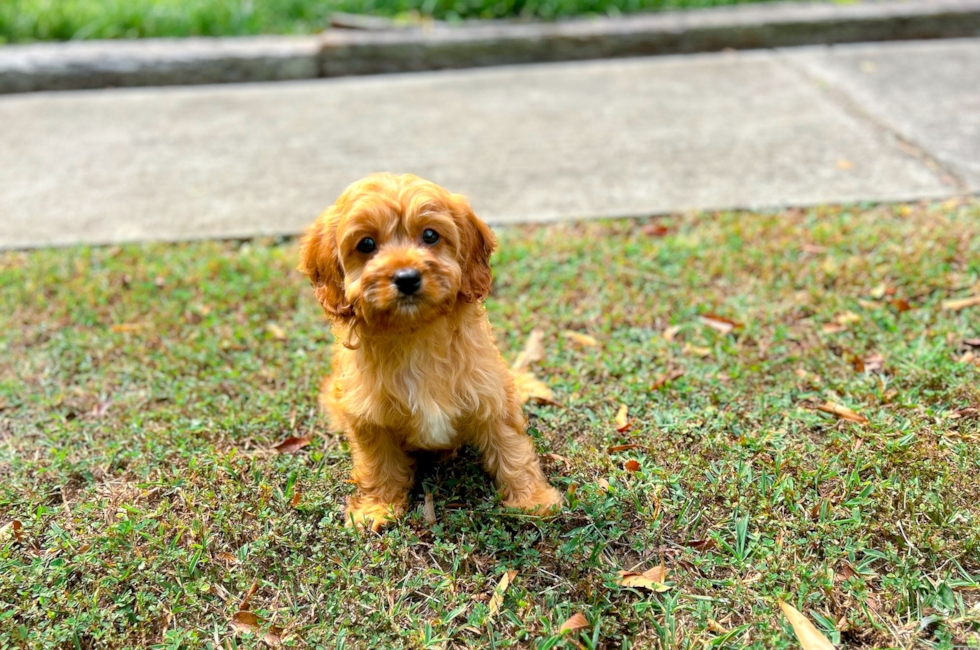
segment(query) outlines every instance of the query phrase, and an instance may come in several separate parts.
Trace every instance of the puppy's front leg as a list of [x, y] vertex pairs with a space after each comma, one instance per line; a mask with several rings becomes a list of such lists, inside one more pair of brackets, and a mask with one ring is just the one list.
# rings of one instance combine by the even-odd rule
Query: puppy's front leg
[[476, 429], [473, 441], [481, 452], [485, 468], [495, 479], [504, 503], [508, 507], [520, 508], [541, 515], [556, 513], [562, 502], [561, 494], [547, 483], [531, 439], [526, 433], [526, 424], [520, 404], [511, 404], [510, 413], [502, 414]]
[[414, 480], [415, 461], [396, 442], [390, 433], [382, 429], [368, 426], [359, 428], [349, 433], [353, 464], [352, 478], [358, 489], [357, 494], [348, 499], [346, 514], [346, 526], [355, 525], [359, 528], [369, 526], [376, 532], [405, 512], [408, 492]]

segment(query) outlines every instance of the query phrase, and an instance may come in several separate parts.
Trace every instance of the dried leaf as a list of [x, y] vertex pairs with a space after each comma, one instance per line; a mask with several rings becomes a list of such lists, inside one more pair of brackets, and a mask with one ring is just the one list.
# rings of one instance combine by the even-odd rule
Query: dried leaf
[[595, 347], [599, 345], [598, 341], [594, 337], [574, 331], [568, 330], [562, 331], [562, 336], [576, 344], [585, 347]]
[[710, 550], [716, 547], [717, 543], [715, 539], [710, 538], [703, 540], [693, 540], [686, 543], [688, 547], [699, 550]]
[[669, 234], [670, 230], [666, 225], [658, 223], [653, 223], [642, 226], [641, 233], [649, 237], [662, 237]]
[[972, 351], [968, 351], [956, 360], [957, 363], [966, 364], [970, 364], [974, 363], [977, 359], [976, 355]]
[[641, 466], [638, 461], [630, 459], [624, 463], [624, 467], [627, 471], [634, 472], [634, 473], [639, 471]]
[[851, 311], [845, 311], [835, 316], [833, 321], [841, 325], [847, 325], [861, 321], [861, 316]]
[[814, 244], [806, 243], [801, 245], [800, 250], [805, 253], [812, 254], [822, 254], [828, 251], [826, 247]]
[[113, 402], [112, 398], [110, 397], [105, 400], [100, 402], [90, 411], [89, 415], [92, 417], [101, 419], [106, 415]]
[[647, 449], [646, 445], [636, 444], [624, 444], [622, 445], [618, 445], [607, 448], [607, 453], [614, 453], [634, 449]]
[[215, 554], [215, 558], [225, 564], [230, 566], [238, 563], [238, 560], [236, 556], [230, 553], [226, 552], [220, 552]]
[[295, 490], [291, 499], [291, 505], [293, 508], [297, 508], [301, 501], [301, 493], [299, 490]]
[[976, 306], [980, 306], [980, 295], [967, 298], [943, 301], [942, 306], [943, 310], [958, 311], [967, 308]]
[[575, 613], [562, 624], [559, 629], [559, 634], [569, 631], [574, 632], [585, 629], [589, 627], [588, 621], [582, 613]]
[[497, 613], [503, 601], [504, 595], [509, 585], [518, 573], [516, 570], [509, 570], [504, 573], [495, 589], [488, 606], [489, 611], [488, 616], [488, 620], [493, 618]]
[[144, 325], [140, 323], [124, 323], [111, 326], [111, 331], [115, 333], [129, 333], [138, 331], [143, 329]]
[[670, 589], [670, 587], [664, 584], [665, 579], [668, 572], [663, 565], [659, 565], [642, 573], [619, 571], [620, 579], [617, 583], [623, 587], [640, 588], [662, 593]]
[[664, 340], [670, 342], [674, 341], [674, 340], [681, 329], [681, 325], [676, 325], [665, 328], [662, 334]]
[[789, 621], [803, 649], [804, 650], [835, 650], [835, 648], [825, 636], [804, 616], [797, 610], [790, 605], [780, 600], [778, 603], [783, 613]]
[[820, 328], [824, 333], [831, 334], [841, 333], [848, 330], [847, 326], [837, 323], [826, 323]]
[[610, 485], [607, 479], [603, 478], [599, 478], [597, 481], [597, 484], [602, 491], [607, 491], [610, 489]]
[[813, 408], [820, 411], [832, 414], [842, 419], [864, 425], [869, 424], [869, 420], [865, 417], [844, 406], [828, 401], [821, 405], [817, 405]]
[[530, 373], [526, 371], [512, 369], [511, 374], [514, 380], [516, 390], [523, 403], [533, 401], [537, 403], [558, 406], [560, 404], [554, 400], [552, 391], [546, 384], [539, 380]]
[[683, 352], [685, 354], [692, 355], [703, 358], [711, 354], [711, 349], [707, 347], [696, 346], [689, 343], [684, 345]]
[[842, 561], [839, 570], [835, 575], [835, 582], [843, 582], [855, 577], [859, 576], [858, 572], [846, 561]]
[[909, 311], [913, 308], [911, 306], [905, 299], [897, 298], [889, 301], [889, 303], [897, 312], [902, 313]]
[[980, 338], [968, 338], [964, 339], [963, 343], [968, 346], [975, 347], [980, 347]]
[[626, 404], [621, 404], [618, 410], [615, 418], [616, 430], [618, 432], [624, 432], [630, 428], [630, 423], [628, 417], [628, 408]]
[[571, 462], [568, 458], [557, 454], [551, 453], [540, 454], [544, 457], [552, 460], [556, 462], [560, 462], [564, 464], [566, 468], [570, 467]]
[[426, 491], [423, 510], [424, 518], [427, 524], [431, 526], [436, 524], [437, 520], [435, 512], [433, 494]]
[[16, 542], [23, 543], [24, 539], [23, 527], [21, 522], [17, 520], [13, 520], [0, 527], [0, 543], [4, 542], [8, 537], [13, 537]]
[[299, 437], [291, 436], [274, 446], [274, 450], [280, 454], [294, 453], [309, 444], [313, 438], [312, 436], [303, 436]]
[[[261, 631], [262, 622], [256, 615], [248, 611], [243, 610], [236, 613], [231, 619], [230, 624], [236, 633], [249, 633], [256, 634]], [[275, 626], [270, 626], [268, 630], [262, 635], [262, 641], [269, 646], [276, 646], [281, 644], [282, 640], [282, 628]]]
[[667, 383], [679, 378], [685, 374], [684, 369], [677, 369], [664, 374], [659, 375], [658, 377], [651, 386], [650, 391], [657, 390], [665, 386]]
[[699, 318], [702, 323], [726, 336], [736, 329], [741, 329], [743, 325], [727, 318], [717, 315], [708, 313], [700, 315]]
[[947, 418], [952, 419], [974, 418], [980, 416], [980, 408], [973, 406], [953, 410], [947, 414]]
[[874, 353], [861, 359], [863, 366], [863, 370], [867, 372], [876, 372], [882, 370], [885, 359], [880, 353]]
[[530, 333], [523, 349], [516, 357], [511, 367], [513, 371], [523, 371], [532, 364], [543, 359], [545, 353], [543, 344], [544, 338], [544, 332], [540, 329], [534, 329]]
[[279, 340], [286, 340], [286, 334], [285, 330], [274, 322], [268, 322], [266, 326], [266, 330], [274, 339]]

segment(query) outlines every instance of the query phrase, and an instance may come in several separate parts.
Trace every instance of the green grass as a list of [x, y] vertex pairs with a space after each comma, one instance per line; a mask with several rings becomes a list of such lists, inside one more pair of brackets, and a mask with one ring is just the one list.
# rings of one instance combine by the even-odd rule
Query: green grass
[[[350, 457], [314, 407], [317, 386], [330, 367], [330, 335], [305, 279], [295, 272], [295, 241], [205, 242], [3, 253], [0, 262], [0, 525], [17, 520], [0, 541], [0, 647], [258, 647], [252, 635], [233, 636], [228, 623], [254, 584], [248, 606], [261, 620], [281, 628], [285, 646], [343, 648], [797, 648], [776, 599], [790, 601], [838, 644], [851, 648], [978, 645], [980, 609], [980, 425], [955, 411], [979, 403], [978, 366], [960, 361], [980, 332], [980, 308], [943, 310], [941, 301], [980, 294], [980, 203], [793, 210], [778, 214], [718, 213], [661, 218], [666, 236], [644, 235], [645, 222], [624, 221], [503, 229], [489, 314], [505, 356], [512, 359], [533, 327], [545, 330], [546, 357], [532, 369], [553, 388], [561, 406], [529, 405], [530, 426], [551, 481], [569, 495], [563, 516], [543, 523], [502, 509], [473, 454], [421, 468], [410, 514], [382, 536], [352, 532], [341, 526]], [[658, 593], [619, 587], [617, 571], [651, 568], [664, 561], [669, 589]], [[871, 420], [863, 427], [807, 407], [827, 400], [846, 405]], [[518, 571], [495, 617], [490, 616], [490, 596], [506, 570]], [[269, 448], [294, 434], [316, 437], [296, 454], [276, 455]], [[709, 311], [744, 325], [728, 335], [706, 326], [698, 317]], [[576, 611], [585, 614], [591, 629], [558, 638], [559, 625]], [[428, 527], [422, 515], [422, 492], [433, 491], [438, 524]], [[619, 404], [628, 404], [632, 429], [617, 434], [613, 421]], [[594, 336], [600, 345], [582, 348], [560, 333], [569, 329]], [[880, 370], [859, 372], [853, 360], [883, 355]], [[685, 373], [659, 389], [650, 387], [670, 369]], [[647, 447], [608, 454], [607, 447], [629, 442]]]
[[622, 13], [728, 5], [763, 0], [4, 0], [0, 5], [0, 43], [74, 39], [252, 35], [257, 34], [302, 34], [320, 32], [328, 23], [330, 14], [336, 12], [370, 14], [408, 20], [431, 18], [452, 21], [464, 19], [531, 18], [551, 19], [574, 16], [601, 14], [616, 15]]

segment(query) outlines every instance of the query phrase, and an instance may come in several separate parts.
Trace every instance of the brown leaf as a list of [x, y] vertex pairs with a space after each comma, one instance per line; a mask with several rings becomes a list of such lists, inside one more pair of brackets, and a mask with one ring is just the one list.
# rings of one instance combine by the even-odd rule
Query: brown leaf
[[238, 563], [238, 560], [236, 556], [230, 553], [226, 552], [220, 552], [215, 554], [215, 558], [225, 564], [230, 566]]
[[980, 408], [973, 406], [953, 410], [947, 414], [947, 418], [952, 419], [974, 418], [980, 416]]
[[842, 419], [864, 425], [869, 424], [869, 420], [865, 417], [844, 406], [828, 401], [821, 405], [817, 405], [813, 407], [817, 410], [832, 414]]
[[975, 347], [980, 347], [980, 338], [968, 338], [964, 339], [963, 343], [968, 346]]
[[827, 248], [823, 246], [818, 245], [809, 243], [805, 243], [801, 245], [800, 250], [805, 253], [812, 254], [822, 254], [826, 252]]
[[696, 346], [689, 343], [683, 347], [683, 353], [703, 358], [711, 354], [712, 350], [707, 347]]
[[539, 380], [527, 371], [511, 369], [511, 374], [515, 383], [515, 388], [522, 402], [534, 401], [536, 403], [557, 406], [561, 405], [554, 400], [553, 392], [545, 383]]
[[707, 326], [719, 332], [724, 335], [726, 335], [737, 329], [741, 329], [743, 325], [727, 318], [714, 314], [707, 313], [699, 316], [700, 321]]
[[902, 313], [909, 311], [913, 308], [911, 306], [905, 299], [897, 298], [889, 301], [889, 304], [896, 309], [897, 312]]
[[829, 334], [834, 334], [843, 332], [849, 329], [845, 325], [837, 323], [825, 323], [821, 328], [822, 332]]
[[574, 331], [566, 330], [561, 332], [562, 336], [576, 344], [585, 347], [595, 347], [599, 345], [598, 341], [594, 337]]
[[839, 569], [835, 576], [835, 582], [843, 582], [852, 578], [859, 576], [858, 572], [846, 561], [842, 561]]
[[717, 543], [715, 539], [710, 538], [703, 540], [693, 540], [686, 543], [688, 547], [698, 550], [710, 550], [716, 547]]
[[294, 453], [309, 444], [313, 438], [312, 436], [304, 436], [298, 437], [292, 436], [287, 438], [273, 447], [276, 452], [280, 454]]
[[293, 508], [297, 508], [301, 501], [301, 493], [298, 489], [295, 490], [291, 499], [291, 505]]
[[115, 333], [129, 333], [138, 331], [143, 329], [144, 325], [140, 323], [124, 323], [111, 326], [111, 331]]
[[501, 578], [491, 597], [488, 607], [489, 611], [488, 616], [488, 620], [493, 618], [497, 613], [503, 601], [504, 595], [509, 585], [516, 576], [518, 572], [515, 570], [509, 570], [504, 573]]
[[575, 632], [589, 627], [588, 619], [581, 613], [575, 613], [562, 624], [559, 629], [559, 635], [567, 631]]
[[513, 371], [525, 371], [531, 364], [543, 359], [545, 354], [543, 343], [544, 339], [544, 332], [540, 329], [534, 329], [530, 333], [523, 349], [516, 357], [511, 367]]
[[650, 391], [657, 390], [663, 387], [668, 383], [684, 375], [685, 371], [682, 369], [677, 369], [664, 374], [660, 374], [651, 386]]
[[615, 419], [616, 431], [619, 432], [624, 432], [630, 428], [630, 422], [628, 418], [628, 408], [626, 404], [621, 404], [617, 412]]
[[257, 582], [253, 582], [245, 596], [243, 598], [239, 606], [240, 610], [248, 610], [250, 601], [253, 596], [257, 592], [258, 586]]
[[978, 359], [974, 352], [968, 351], [956, 360], [957, 363], [966, 364], [971, 364], [973, 363]]
[[101, 419], [106, 415], [113, 402], [112, 398], [110, 397], [105, 400], [100, 402], [93, 407], [89, 414], [92, 417]]
[[433, 494], [426, 491], [423, 510], [424, 518], [427, 524], [431, 526], [436, 524], [437, 520], [435, 512]]
[[639, 471], [641, 466], [638, 461], [630, 459], [624, 463], [624, 467], [627, 471], [634, 472], [634, 473]]
[[16, 542], [23, 543], [25, 538], [23, 531], [23, 527], [21, 522], [17, 520], [13, 520], [0, 527], [0, 543], [12, 536]]
[[867, 372], [877, 372], [883, 369], [885, 359], [880, 353], [874, 353], [861, 359], [863, 366], [863, 370]]
[[570, 467], [571, 462], [568, 458], [557, 454], [551, 453], [540, 454], [544, 457], [552, 460], [556, 462], [560, 462], [564, 464], [566, 468]]
[[847, 325], [861, 321], [861, 316], [851, 311], [845, 311], [834, 316], [834, 322], [843, 325]]
[[281, 327], [277, 324], [273, 322], [268, 322], [266, 326], [267, 331], [271, 337], [277, 340], [286, 340], [286, 331]]
[[636, 444], [624, 444], [622, 445], [618, 445], [607, 448], [607, 453], [614, 453], [634, 449], [647, 449], [646, 445]]
[[610, 489], [610, 485], [607, 479], [603, 478], [599, 478], [597, 481], [597, 484], [602, 491], [607, 491]]
[[658, 223], [653, 223], [642, 226], [641, 233], [649, 237], [663, 237], [670, 233], [670, 229], [665, 225]]
[[[256, 634], [261, 631], [262, 622], [256, 615], [251, 612], [242, 610], [236, 613], [232, 618], [230, 622], [231, 627], [239, 634], [244, 633], [249, 633]], [[276, 646], [281, 644], [282, 640], [282, 628], [275, 626], [270, 626], [266, 632], [262, 635], [262, 641], [269, 646]]]
[[664, 340], [670, 342], [674, 341], [674, 340], [681, 329], [681, 325], [676, 325], [665, 328], [662, 334]]
[[835, 648], [825, 636], [804, 616], [797, 610], [790, 605], [780, 600], [778, 602], [784, 614], [789, 621], [803, 649], [804, 650], [835, 650]]
[[980, 306], [980, 295], [967, 298], [943, 301], [942, 306], [943, 310], [958, 311], [967, 308], [976, 306]]
[[624, 587], [639, 588], [657, 592], [664, 592], [670, 589], [668, 585], [663, 584], [668, 573], [664, 566], [660, 565], [641, 573], [623, 571], [619, 571], [620, 579], [617, 584]]

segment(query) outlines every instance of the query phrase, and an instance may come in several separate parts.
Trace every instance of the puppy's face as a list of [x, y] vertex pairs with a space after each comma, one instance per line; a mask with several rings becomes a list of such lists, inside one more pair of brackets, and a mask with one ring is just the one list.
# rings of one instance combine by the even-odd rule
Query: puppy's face
[[334, 319], [346, 320], [358, 317], [369, 329], [389, 331], [415, 327], [452, 311], [459, 300], [474, 301], [484, 298], [490, 289], [489, 257], [495, 245], [493, 234], [473, 213], [463, 197], [451, 194], [434, 184], [411, 175], [398, 176], [378, 174], [351, 185], [332, 207], [322, 214], [308, 231], [303, 242], [303, 260], [299, 268], [309, 275], [318, 298], [328, 314]]

